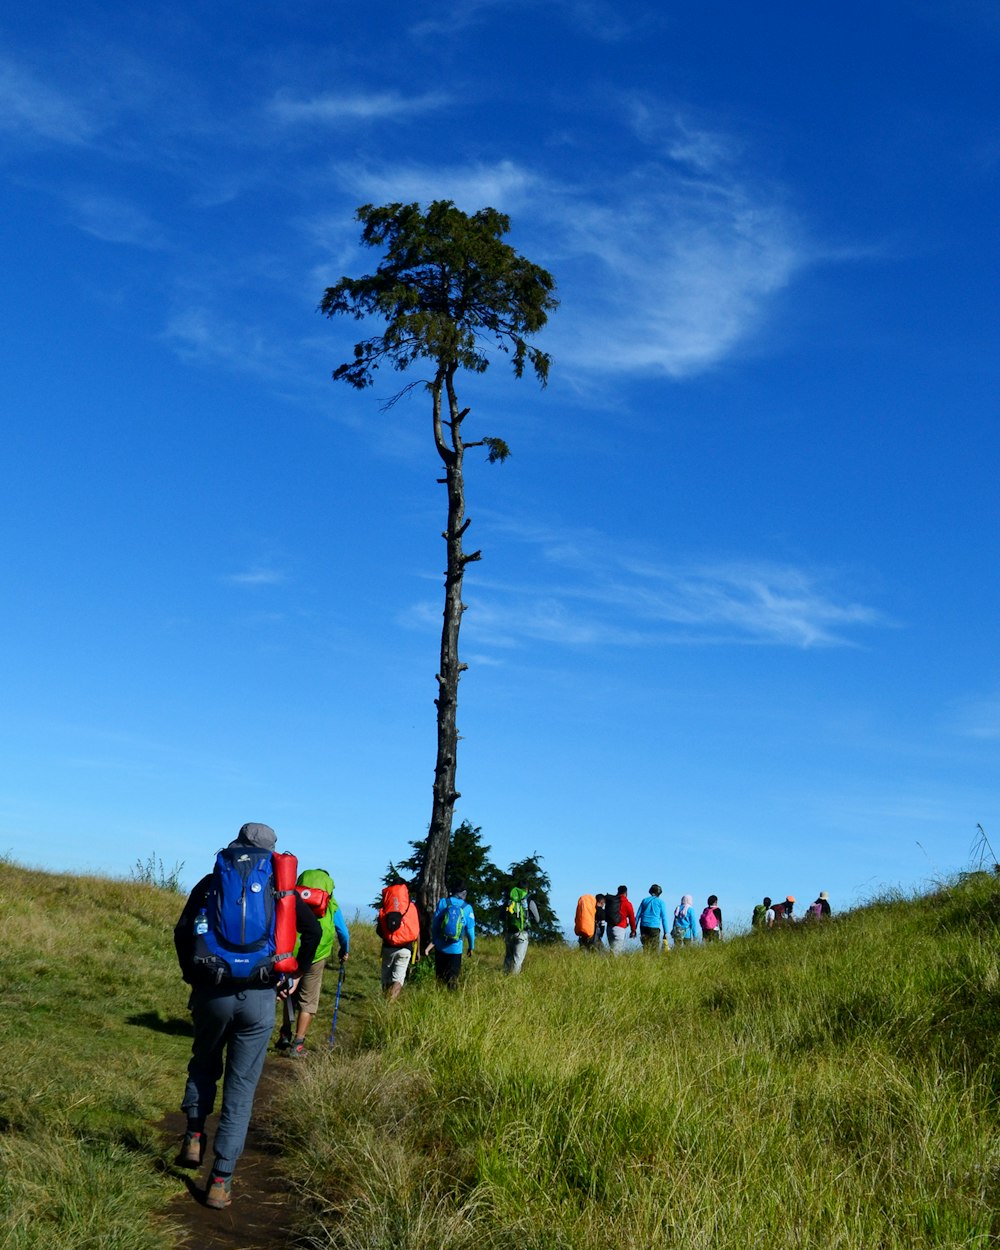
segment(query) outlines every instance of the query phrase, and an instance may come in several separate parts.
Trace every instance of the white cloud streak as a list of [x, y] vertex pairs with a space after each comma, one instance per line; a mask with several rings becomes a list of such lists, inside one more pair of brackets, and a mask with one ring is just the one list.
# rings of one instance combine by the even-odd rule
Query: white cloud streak
[[0, 130], [23, 140], [51, 142], [74, 146], [84, 145], [92, 139], [97, 127], [86, 110], [69, 97], [55, 90], [28, 71], [7, 60], [0, 60]]
[[[632, 648], [665, 645], [770, 645], [804, 649], [854, 645], [857, 631], [890, 625], [882, 613], [845, 595], [827, 574], [767, 561], [694, 562], [671, 564], [621, 555], [598, 535], [531, 531], [508, 524], [506, 534], [530, 548], [521, 566], [536, 570], [531, 582], [504, 583], [477, 580], [476, 606], [465, 621], [470, 642], [481, 650], [487, 644], [503, 652], [535, 641], [577, 648], [605, 646]], [[405, 622], [419, 628], [440, 627], [440, 602], [415, 604]]]
[[826, 258], [785, 203], [782, 190], [744, 173], [745, 157], [737, 139], [633, 103], [629, 106], [631, 127], [651, 156], [614, 176], [569, 183], [508, 160], [464, 167], [338, 166], [339, 180], [358, 201], [421, 201], [447, 197], [467, 211], [490, 205], [513, 215], [530, 254], [555, 272], [562, 306], [545, 332], [545, 345], [564, 370], [570, 365], [581, 375], [659, 374], [678, 380], [707, 371], [727, 359], [764, 326], [774, 298], [810, 266]]
[[300, 99], [278, 94], [271, 102], [268, 111], [282, 125], [307, 125], [324, 127], [349, 125], [361, 121], [380, 121], [412, 117], [442, 108], [448, 103], [447, 96], [436, 93], [407, 97], [391, 91], [376, 93], [326, 94]]
[[103, 241], [131, 245], [153, 250], [162, 249], [166, 244], [165, 236], [157, 224], [135, 205], [116, 197], [96, 192], [87, 192], [78, 196], [73, 204], [73, 213], [76, 223], [81, 230]]
[[478, 163], [468, 166], [435, 168], [403, 165], [391, 168], [375, 166], [362, 167], [356, 164], [338, 166], [337, 171], [344, 186], [349, 188], [356, 198], [376, 202], [427, 202], [447, 198], [468, 213], [489, 205], [510, 212], [523, 205], [534, 192], [541, 189], [542, 183], [537, 175], [510, 160], [503, 160], [493, 164]]
[[986, 741], [1000, 741], [1000, 694], [982, 698], [967, 700], [958, 707], [952, 719], [953, 730], [958, 736]]
[[275, 343], [274, 337], [261, 327], [227, 320], [202, 307], [193, 307], [176, 312], [169, 320], [162, 336], [186, 362], [207, 365], [221, 365], [231, 370], [277, 381], [291, 373], [291, 363], [283, 348]]
[[236, 587], [251, 588], [280, 585], [286, 581], [286, 575], [278, 569], [256, 566], [243, 572], [227, 575], [222, 578], [224, 584]]

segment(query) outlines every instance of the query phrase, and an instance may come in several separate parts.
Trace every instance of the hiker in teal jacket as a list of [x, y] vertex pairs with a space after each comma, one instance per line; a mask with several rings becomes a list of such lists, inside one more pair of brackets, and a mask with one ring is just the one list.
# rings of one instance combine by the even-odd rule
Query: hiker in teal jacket
[[684, 894], [677, 908], [675, 908], [671, 933], [676, 947], [686, 945], [697, 940], [697, 929], [693, 906], [693, 897], [689, 894]]
[[[431, 941], [425, 953], [435, 952], [435, 976], [451, 990], [456, 990], [461, 968], [463, 944], [467, 942], [469, 956], [473, 954], [475, 942], [475, 918], [473, 909], [466, 899], [467, 892], [464, 881], [457, 881], [452, 884], [450, 895], [439, 902], [431, 925]], [[458, 938], [449, 935], [449, 931], [459, 928]]]
[[639, 929], [642, 946], [647, 950], [659, 950], [661, 940], [665, 942], [669, 927], [666, 909], [661, 897], [662, 889], [657, 883], [650, 886], [649, 893], [641, 902], [636, 914], [636, 922]]

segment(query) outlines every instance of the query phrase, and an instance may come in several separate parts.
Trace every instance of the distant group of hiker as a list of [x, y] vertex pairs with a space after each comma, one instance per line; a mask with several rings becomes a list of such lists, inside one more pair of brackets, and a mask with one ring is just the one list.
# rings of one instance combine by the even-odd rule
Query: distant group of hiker
[[[702, 911], [696, 920], [692, 895], [684, 894], [670, 917], [662, 896], [662, 887], [654, 882], [636, 911], [628, 897], [628, 887], [620, 884], [614, 892], [581, 895], [577, 904], [574, 927], [580, 949], [592, 952], [605, 950], [614, 955], [623, 954], [627, 940], [638, 936], [644, 950], [663, 950], [686, 946], [698, 940], [713, 942], [721, 940], [723, 935], [723, 917], [717, 895], [710, 894]], [[790, 894], [783, 900], [774, 903], [768, 895], [754, 907], [751, 923], [753, 929], [769, 929], [794, 922], [795, 897]], [[831, 910], [827, 892], [821, 891], [802, 919], [813, 920], [829, 918]]]
[[[340, 967], [337, 1002], [350, 949], [350, 934], [333, 893], [334, 881], [326, 869], [310, 869], [298, 874], [295, 856], [276, 852], [276, 832], [266, 824], [246, 823], [229, 845], [218, 852], [214, 869], [193, 887], [173, 932], [183, 980], [191, 986], [189, 1005], [195, 1033], [181, 1108], [188, 1121], [177, 1162], [186, 1167], [201, 1167], [206, 1154], [206, 1121], [214, 1110], [218, 1084], [222, 1078], [222, 1104], [214, 1142], [214, 1159], [202, 1198], [207, 1207], [220, 1210], [230, 1206], [234, 1168], [244, 1149], [255, 1094], [274, 1027], [277, 1002], [283, 1007], [276, 1048], [291, 1060], [305, 1055], [307, 1031], [318, 1010], [324, 969], [337, 944]], [[429, 941], [420, 952], [420, 917], [405, 882], [384, 887], [374, 927], [381, 940], [381, 986], [390, 1001], [400, 996], [412, 960], [434, 953], [436, 979], [450, 990], [457, 990], [464, 951], [471, 955], [475, 946], [475, 916], [464, 881], [452, 881], [434, 912]], [[505, 974], [520, 973], [527, 953], [529, 925], [539, 923], [538, 909], [523, 879], [509, 890], [504, 906]]]

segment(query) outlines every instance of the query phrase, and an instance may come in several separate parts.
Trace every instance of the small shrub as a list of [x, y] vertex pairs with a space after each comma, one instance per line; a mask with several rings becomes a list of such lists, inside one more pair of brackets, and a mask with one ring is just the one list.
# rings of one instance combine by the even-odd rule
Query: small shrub
[[135, 865], [130, 869], [129, 880], [175, 893], [182, 892], [180, 874], [185, 866], [183, 862], [176, 863], [170, 873], [166, 871], [163, 861], [152, 853], [147, 860], [137, 859]]

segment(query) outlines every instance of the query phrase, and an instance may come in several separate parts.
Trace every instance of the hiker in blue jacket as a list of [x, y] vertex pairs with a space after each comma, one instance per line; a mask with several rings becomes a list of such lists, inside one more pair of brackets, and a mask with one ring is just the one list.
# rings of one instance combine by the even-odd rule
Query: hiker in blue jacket
[[665, 944], [669, 927], [666, 910], [662, 900], [662, 888], [657, 884], [652, 884], [649, 888], [649, 893], [640, 904], [636, 914], [636, 921], [639, 928], [640, 940], [644, 950], [658, 950], [662, 940]]
[[425, 955], [434, 950], [436, 978], [451, 990], [456, 990], [461, 969], [463, 944], [467, 943], [469, 956], [473, 954], [475, 942], [475, 918], [472, 906], [466, 901], [467, 891], [464, 881], [454, 881], [451, 886], [449, 895], [439, 902], [431, 925], [431, 941], [426, 948]]
[[697, 940], [697, 929], [693, 906], [693, 896], [685, 894], [674, 911], [671, 933], [676, 948], [689, 944]]

